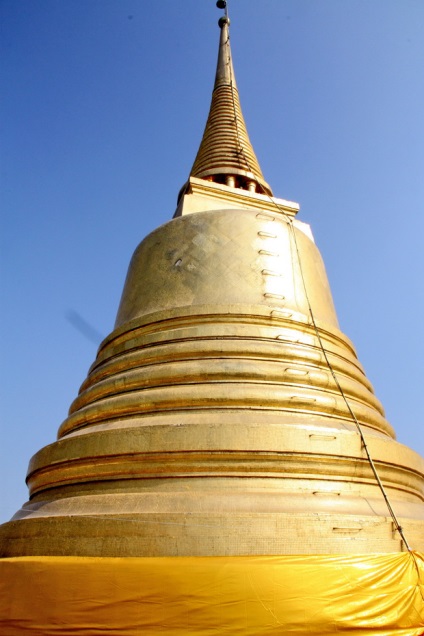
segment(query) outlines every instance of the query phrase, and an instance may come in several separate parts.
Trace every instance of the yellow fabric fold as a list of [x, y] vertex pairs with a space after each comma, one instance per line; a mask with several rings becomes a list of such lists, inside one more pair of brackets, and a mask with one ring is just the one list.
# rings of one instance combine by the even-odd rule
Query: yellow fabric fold
[[111, 634], [122, 636], [184, 636], [215, 636], [228, 634], [250, 636], [297, 634], [344, 634], [399, 636], [419, 636], [424, 634], [424, 562], [422, 554], [394, 554], [306, 556], [111, 558], [63, 557], [25, 557], [0, 560], [0, 633], [4, 636], [40, 635], [47, 636], [82, 634], [88, 636]]

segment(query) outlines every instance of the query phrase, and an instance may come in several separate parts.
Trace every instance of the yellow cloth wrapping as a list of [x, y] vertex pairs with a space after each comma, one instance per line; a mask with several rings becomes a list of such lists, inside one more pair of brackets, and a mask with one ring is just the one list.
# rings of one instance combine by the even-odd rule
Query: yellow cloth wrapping
[[363, 635], [398, 636], [418, 636], [424, 634], [424, 560], [421, 554], [394, 554], [309, 556], [114, 558], [60, 557], [25, 557], [0, 560], [0, 633], [4, 636], [24, 636], [28, 634], [44, 636], [69, 635], [99, 636], [109, 634], [124, 636], [188, 636], [218, 636], [225, 635], [256, 636], [312, 633], [316, 635], [352, 633]]

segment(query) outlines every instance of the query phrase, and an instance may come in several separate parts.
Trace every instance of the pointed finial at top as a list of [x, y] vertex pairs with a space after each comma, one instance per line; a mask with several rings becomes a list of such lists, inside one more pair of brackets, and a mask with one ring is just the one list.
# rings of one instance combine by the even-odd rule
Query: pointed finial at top
[[217, 0], [216, 5], [219, 9], [224, 9], [225, 11], [225, 17], [228, 18], [228, 9], [226, 0]]
[[208, 180], [234, 187], [272, 196], [272, 191], [270, 187], [265, 181], [249, 138], [241, 110], [238, 92], [234, 72], [230, 45], [229, 28], [230, 21], [228, 15], [227, 2], [223, 0], [217, 0], [217, 7], [225, 10], [225, 15], [220, 18], [218, 23], [221, 30], [220, 37], [217, 67], [210, 111], [203, 136], [190, 176]]
[[[231, 85], [237, 89], [231, 55], [229, 31], [230, 21], [227, 10], [227, 6], [225, 0], [220, 0], [225, 6], [225, 16], [220, 17], [218, 23], [221, 30], [220, 39], [218, 58], [214, 90], [220, 85], [223, 84]], [[217, 5], [219, 8], [223, 8], [218, 0]]]
[[216, 5], [219, 9], [224, 9], [225, 15], [219, 18], [218, 24], [221, 29], [226, 25], [228, 28], [230, 25], [230, 20], [228, 14], [228, 8], [226, 0], [217, 0]]

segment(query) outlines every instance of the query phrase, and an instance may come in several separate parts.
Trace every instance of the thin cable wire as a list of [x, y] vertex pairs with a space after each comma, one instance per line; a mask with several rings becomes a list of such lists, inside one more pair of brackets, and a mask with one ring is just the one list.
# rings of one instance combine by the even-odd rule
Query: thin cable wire
[[292, 234], [295, 246], [299, 269], [310, 315], [312, 324], [327, 365], [338, 389], [354, 422], [361, 439], [361, 443], [363, 447], [375, 478], [382, 494], [396, 530], [400, 536], [414, 565], [417, 575], [417, 581], [416, 586], [424, 602], [424, 594], [421, 588], [421, 573], [416, 556], [410, 546], [407, 540], [402, 527], [399, 522], [389, 499], [374, 462], [368, 448], [362, 428], [347, 398], [329, 359], [316, 323], [314, 315], [307, 290], [298, 244], [293, 221], [271, 196], [267, 195], [272, 202], [283, 215], [286, 219]]
[[368, 448], [362, 428], [346, 396], [338, 378], [332, 366], [323, 343], [315, 318], [310, 301], [308, 293], [302, 265], [300, 255], [295, 229], [292, 222], [288, 222], [291, 230], [294, 241], [301, 277], [310, 316], [312, 324], [327, 365], [338, 389], [354, 422], [360, 436], [361, 442], [373, 473], [381, 491], [394, 524], [401, 537], [408, 551], [412, 551], [405, 536], [402, 528], [392, 507], [375, 465]]
[[401, 538], [408, 552], [412, 551], [396, 516], [369, 450], [362, 428], [347, 398], [339, 380], [332, 366], [325, 348], [317, 325], [307, 289], [299, 248], [293, 221], [271, 196], [269, 198], [281, 213], [282, 212], [289, 226], [293, 239], [303, 287], [312, 325], [329, 370], [339, 391], [358, 432], [369, 463], [375, 478], [385, 501], [386, 505], [395, 527]]
[[[291, 231], [295, 247], [297, 259], [303, 287], [312, 324], [321, 350], [322, 350], [326, 363], [345, 404], [358, 432], [370, 466], [384, 499], [386, 505], [395, 527], [401, 538], [408, 552], [413, 553], [407, 540], [389, 499], [367, 445], [365, 437], [360, 424], [347, 398], [329, 359], [320, 334], [315, 318], [310, 300], [304, 275], [303, 267], [293, 221], [269, 193], [267, 195], [272, 203], [285, 218]], [[238, 127], [238, 122], [233, 90], [233, 84], [230, 47], [228, 49], [231, 93], [233, 105], [236, 132], [238, 144], [243, 155], [249, 171], [252, 171], [245, 153], [242, 147]], [[228, 33], [228, 42], [230, 37]]]
[[319, 343], [328, 367], [359, 433], [362, 445], [365, 451], [367, 458], [386, 504], [396, 530], [399, 534], [406, 548], [409, 555], [412, 559], [417, 575], [417, 581], [416, 586], [424, 602], [424, 595], [421, 586], [421, 573], [416, 556], [410, 546], [407, 540], [402, 527], [399, 522], [390, 501], [368, 448], [362, 428], [346, 396], [325, 350], [314, 315], [308, 294], [302, 266], [298, 244], [292, 219], [282, 210], [274, 200], [275, 205], [282, 211], [290, 227], [295, 245], [298, 262], [305, 294], [312, 323]]

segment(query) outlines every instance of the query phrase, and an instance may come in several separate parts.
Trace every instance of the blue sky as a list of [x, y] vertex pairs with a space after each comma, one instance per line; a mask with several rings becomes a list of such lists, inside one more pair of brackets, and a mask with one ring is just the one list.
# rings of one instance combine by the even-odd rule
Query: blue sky
[[[53, 439], [96, 354], [98, 342], [112, 330], [128, 263], [134, 248], [147, 233], [173, 216], [178, 192], [190, 170], [202, 134], [210, 102], [218, 46], [218, 11], [213, 0], [1, 0], [2, 107], [1, 326], [1, 393], [0, 522], [9, 518], [26, 499], [25, 474], [30, 456]], [[248, 130], [264, 174], [275, 195], [301, 203], [300, 220], [310, 223], [325, 261], [342, 330], [353, 342], [400, 441], [424, 454], [423, 418], [421, 404], [423, 367], [424, 259], [424, 1], [412, 0], [230, 0], [231, 38], [236, 76]]]

